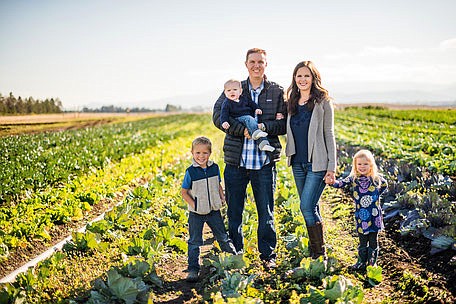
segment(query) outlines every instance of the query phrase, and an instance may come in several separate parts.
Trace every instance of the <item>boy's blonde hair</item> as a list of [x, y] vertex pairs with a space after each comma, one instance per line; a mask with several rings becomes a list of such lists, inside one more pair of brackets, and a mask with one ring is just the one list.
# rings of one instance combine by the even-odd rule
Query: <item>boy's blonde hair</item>
[[367, 175], [367, 176], [372, 177], [373, 181], [376, 186], [380, 186], [381, 182], [381, 175], [378, 171], [378, 168], [376, 164], [374, 156], [371, 151], [364, 149], [362, 149], [355, 153], [353, 157], [352, 167], [350, 175], [351, 176], [358, 179], [359, 175], [357, 168], [356, 161], [359, 158], [366, 158], [370, 165], [370, 169]]
[[240, 88], [242, 87], [241, 83], [242, 82], [236, 79], [229, 79], [229, 80], [225, 82], [224, 87], [225, 90], [226, 88], [229, 84], [235, 83], [238, 84]]
[[212, 144], [209, 138], [202, 136], [195, 138], [192, 143], [192, 151], [193, 151], [195, 146], [200, 145], [206, 145], [208, 148], [210, 153], [211, 151], [212, 153]]

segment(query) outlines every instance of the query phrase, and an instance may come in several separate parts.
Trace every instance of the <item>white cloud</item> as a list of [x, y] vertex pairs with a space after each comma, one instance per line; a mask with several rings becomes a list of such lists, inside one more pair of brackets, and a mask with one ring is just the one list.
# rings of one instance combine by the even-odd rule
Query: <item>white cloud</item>
[[452, 39], [448, 39], [441, 42], [439, 46], [440, 46], [440, 49], [445, 50], [443, 51], [451, 49], [456, 49], [456, 38], [450, 38]]
[[375, 47], [367, 46], [361, 51], [356, 55], [361, 56], [374, 56], [383, 55], [381, 56], [388, 55], [403, 55], [414, 54], [420, 52], [420, 50], [416, 49], [405, 48], [401, 48], [393, 46], [389, 46]]

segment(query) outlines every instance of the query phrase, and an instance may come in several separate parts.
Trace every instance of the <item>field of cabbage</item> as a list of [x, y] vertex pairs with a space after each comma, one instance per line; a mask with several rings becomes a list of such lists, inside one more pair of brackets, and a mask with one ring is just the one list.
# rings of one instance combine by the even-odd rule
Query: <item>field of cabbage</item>
[[[283, 160], [277, 164], [278, 176], [275, 216], [279, 242], [277, 250], [279, 267], [271, 272], [262, 269], [256, 247], [256, 215], [251, 192], [248, 196], [244, 218], [245, 252], [243, 256], [226, 256], [220, 253], [216, 242], [204, 252], [204, 277], [195, 285], [185, 283], [187, 224], [186, 206], [179, 194], [185, 168], [190, 164], [190, 144], [194, 137], [204, 134], [213, 140], [213, 159], [223, 167], [223, 134], [213, 126], [209, 114], [182, 114], [70, 131], [0, 137], [0, 277], [4, 276], [38, 253], [34, 249], [52, 245], [66, 233], [84, 225], [103, 211], [107, 211], [101, 220], [89, 224], [84, 232], [73, 232], [71, 240], [59, 251], [18, 276], [13, 282], [0, 284], [0, 303], [190, 303], [206, 301], [217, 303], [392, 303], [400, 300], [404, 303], [449, 302], [456, 300], [455, 288], [445, 284], [445, 280], [456, 279], [454, 258], [446, 263], [447, 273], [432, 273], [427, 270], [413, 272], [418, 263], [410, 261], [410, 271], [393, 272], [389, 261], [380, 259], [379, 266], [370, 269], [365, 276], [348, 272], [346, 266], [355, 261], [356, 236], [346, 229], [352, 229], [351, 202], [342, 192], [327, 188], [324, 195], [325, 217], [329, 223], [327, 231], [329, 260], [313, 260], [308, 257], [308, 240], [290, 170]], [[389, 191], [384, 200], [385, 221], [404, 237], [425, 240], [430, 244], [429, 260], [443, 256], [454, 256], [456, 232], [456, 110], [418, 111], [395, 111], [369, 107], [336, 110], [336, 134], [338, 145], [339, 175], [345, 175], [350, 169], [350, 156], [362, 146], [375, 152], [379, 164], [389, 183]], [[438, 283], [431, 283], [430, 276]]]

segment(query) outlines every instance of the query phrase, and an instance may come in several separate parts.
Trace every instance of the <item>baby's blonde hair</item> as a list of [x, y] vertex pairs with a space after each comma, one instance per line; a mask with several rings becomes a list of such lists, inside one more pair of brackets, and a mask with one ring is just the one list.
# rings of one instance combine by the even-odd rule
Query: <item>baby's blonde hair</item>
[[378, 171], [378, 168], [376, 164], [374, 156], [371, 151], [364, 149], [362, 149], [355, 153], [353, 157], [352, 167], [350, 175], [351, 176], [355, 178], [357, 178], [361, 175], [358, 173], [356, 162], [358, 158], [366, 158], [370, 165], [370, 169], [367, 175], [367, 176], [371, 177], [375, 185], [379, 187], [381, 183], [381, 175]]
[[229, 79], [229, 80], [225, 82], [224, 86], [225, 90], [226, 88], [229, 84], [234, 84], [234, 83], [238, 84], [241, 89], [241, 82], [239, 80], [235, 79]]

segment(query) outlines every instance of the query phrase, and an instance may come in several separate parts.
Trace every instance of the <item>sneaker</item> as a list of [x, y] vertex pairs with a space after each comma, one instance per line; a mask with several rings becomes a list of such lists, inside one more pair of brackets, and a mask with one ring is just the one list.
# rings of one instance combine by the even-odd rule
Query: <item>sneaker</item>
[[273, 146], [267, 144], [263, 145], [261, 148], [260, 146], [260, 150], [265, 151], [272, 152], [276, 149]]
[[265, 132], [258, 129], [254, 133], [253, 131], [252, 138], [252, 139], [256, 140], [260, 138], [265, 137], [269, 134]]
[[186, 281], [189, 282], [194, 283], [192, 282], [197, 282], [199, 277], [199, 273], [196, 271], [189, 271], [188, 275], [187, 276]]
[[272, 259], [268, 260], [263, 260], [263, 267], [267, 270], [273, 269], [277, 268], [277, 265], [275, 259]]
[[351, 266], [349, 268], [354, 271], [358, 271], [362, 272], [366, 270], [366, 263], [363, 263], [358, 261], [358, 262]]

